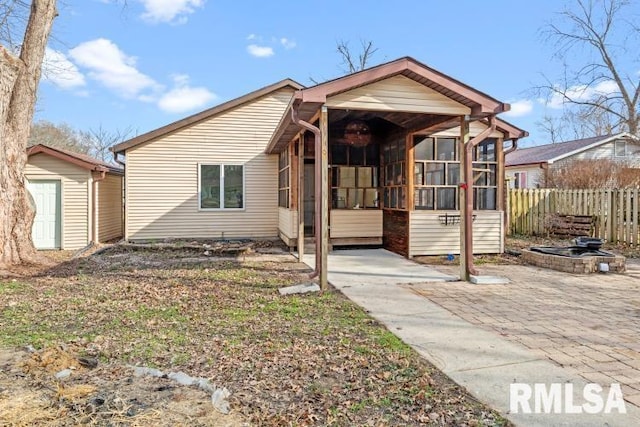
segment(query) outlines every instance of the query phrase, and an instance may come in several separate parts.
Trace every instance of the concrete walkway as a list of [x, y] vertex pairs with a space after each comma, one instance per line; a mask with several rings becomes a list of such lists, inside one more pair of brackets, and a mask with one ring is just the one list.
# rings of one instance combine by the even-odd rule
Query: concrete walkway
[[[440, 282], [443, 287], [456, 278], [416, 263], [384, 250], [333, 251], [329, 257], [329, 279], [330, 283], [384, 324], [392, 332], [459, 384], [467, 388], [472, 395], [496, 409], [518, 426], [623, 426], [640, 425], [640, 412], [637, 407], [627, 404], [627, 414], [618, 414], [616, 410], [610, 414], [535, 414], [509, 413], [509, 396], [510, 384], [517, 383], [535, 384], [572, 383], [575, 391], [574, 404], [582, 404], [582, 388], [586, 381], [574, 373], [560, 367], [516, 343], [510, 342], [497, 334], [470, 323], [403, 286], [410, 283]], [[314, 259], [312, 254], [304, 257], [304, 262], [313, 267]]]

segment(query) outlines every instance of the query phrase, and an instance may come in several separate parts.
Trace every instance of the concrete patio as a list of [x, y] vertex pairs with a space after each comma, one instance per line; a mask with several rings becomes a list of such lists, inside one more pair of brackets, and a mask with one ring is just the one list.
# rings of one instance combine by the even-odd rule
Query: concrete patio
[[[499, 274], [512, 280], [509, 285], [468, 286], [462, 282], [452, 283], [445, 287], [430, 283], [412, 285], [411, 289], [472, 324], [494, 331], [510, 341], [523, 345], [536, 355], [550, 360], [590, 382], [605, 384], [620, 383], [626, 400], [640, 407], [640, 295], [639, 264], [631, 262], [628, 266], [629, 274], [602, 274], [580, 275], [521, 265], [487, 265], [479, 267], [483, 274]], [[439, 271], [454, 273], [456, 268], [439, 266]]]
[[[618, 319], [619, 313], [614, 302], [598, 314], [606, 313], [608, 317], [593, 320], [588, 311], [602, 306], [597, 300], [612, 297], [622, 302], [627, 285], [613, 284], [605, 288], [588, 285], [592, 295], [589, 300], [579, 288], [565, 294], [555, 271], [546, 276], [539, 271], [520, 266], [509, 269], [499, 266], [483, 269], [482, 274], [509, 276], [513, 282], [506, 285], [476, 285], [454, 282], [456, 270], [436, 269], [420, 265], [384, 250], [333, 251], [329, 257], [329, 281], [351, 299], [455, 381], [464, 386], [477, 398], [497, 409], [517, 425], [536, 426], [562, 425], [601, 426], [619, 426], [640, 425], [640, 409], [632, 404], [636, 398], [634, 376], [624, 383], [627, 414], [618, 414], [615, 410], [610, 414], [535, 414], [509, 413], [509, 389], [511, 383], [572, 383], [577, 391], [587, 382], [602, 382], [606, 387], [614, 380], [607, 373], [637, 372], [632, 363], [639, 341], [631, 342], [638, 328], [628, 323], [618, 337], [610, 341], [605, 340], [610, 330], [598, 325], [617, 321], [612, 331], [631, 319]], [[573, 350], [579, 354], [609, 354], [608, 346], [628, 350], [626, 364], [617, 359], [609, 364], [605, 361], [584, 365], [590, 368], [580, 369], [568, 347], [560, 352], [567, 357], [564, 365], [550, 357], [560, 347], [556, 341], [568, 335], [574, 339]], [[594, 333], [568, 334], [562, 329], [572, 323], [574, 332], [583, 328], [590, 317], [595, 323], [589, 328]], [[519, 325], [524, 325], [530, 346], [509, 334], [522, 330]], [[559, 315], [568, 322], [555, 330], [550, 328], [560, 321]], [[592, 283], [577, 276], [570, 276], [578, 278], [576, 286]], [[496, 329], [497, 323], [513, 328], [507, 331]], [[607, 276], [595, 276], [618, 283], [618, 278]], [[305, 256], [304, 261], [312, 266], [314, 261], [312, 256]], [[537, 297], [536, 289], [548, 289]], [[631, 296], [638, 288], [628, 289]], [[595, 379], [596, 372], [605, 376]], [[552, 314], [547, 307], [556, 307]], [[623, 344], [614, 341], [624, 338]], [[572, 313], [581, 313], [575, 318]], [[502, 295], [513, 295], [510, 299]]]

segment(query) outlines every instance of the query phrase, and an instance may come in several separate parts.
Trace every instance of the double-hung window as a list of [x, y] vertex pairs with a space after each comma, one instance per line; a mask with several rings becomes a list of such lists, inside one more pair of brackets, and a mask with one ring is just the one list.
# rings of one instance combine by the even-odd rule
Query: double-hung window
[[199, 164], [199, 208], [203, 210], [216, 209], [244, 209], [244, 165], [222, 164]]

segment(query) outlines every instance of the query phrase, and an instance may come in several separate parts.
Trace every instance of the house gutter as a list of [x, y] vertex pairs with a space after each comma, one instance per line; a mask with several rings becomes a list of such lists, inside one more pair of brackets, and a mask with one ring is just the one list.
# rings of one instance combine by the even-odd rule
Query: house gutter
[[472, 162], [473, 164], [473, 148], [483, 141], [495, 131], [496, 127], [496, 120], [495, 115], [489, 116], [489, 127], [469, 141], [465, 147], [465, 153], [464, 174], [466, 183], [461, 184], [465, 190], [465, 206], [466, 204], [464, 227], [465, 250], [464, 257], [465, 257], [466, 275], [465, 280], [470, 275], [477, 275], [478, 273], [473, 264], [473, 239], [472, 232], [473, 210], [473, 182], [474, 184]]
[[322, 173], [322, 166], [320, 160], [322, 156], [321, 141], [321, 133], [319, 128], [299, 118], [296, 109], [292, 105], [291, 113], [293, 122], [307, 130], [311, 131], [314, 135], [315, 165], [314, 163], [315, 181], [315, 216], [314, 220], [315, 236], [315, 266], [314, 271], [310, 274], [310, 278], [314, 278], [320, 275], [321, 257], [321, 244], [320, 231], [322, 226], [321, 217], [322, 181], [321, 183]]
[[505, 156], [510, 153], [516, 150], [518, 146], [517, 144], [518, 142], [518, 138], [514, 138], [510, 141], [512, 142], [511, 148], [510, 146], [507, 150], [503, 150], [503, 153]]
[[100, 172], [100, 177], [96, 179], [95, 177], [92, 182], [92, 221], [91, 240], [91, 244], [97, 244], [98, 242], [97, 228], [98, 220], [97, 208], [98, 206], [97, 198], [98, 182], [103, 181], [106, 177], [106, 171], [96, 169], [97, 172]]

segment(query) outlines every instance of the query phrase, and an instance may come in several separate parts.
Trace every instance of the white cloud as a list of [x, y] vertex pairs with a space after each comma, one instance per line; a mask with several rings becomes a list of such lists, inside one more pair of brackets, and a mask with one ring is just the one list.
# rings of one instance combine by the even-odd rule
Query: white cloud
[[254, 33], [251, 34], [246, 37], [246, 40], [252, 41], [250, 40], [256, 40], [257, 38], [256, 34], [252, 34]]
[[[594, 86], [580, 85], [569, 88], [566, 93], [567, 97], [576, 101], [585, 101], [598, 96], [613, 94], [619, 92], [619, 89], [615, 82], [611, 80], [606, 80], [600, 82]], [[547, 106], [554, 109], [559, 109], [563, 108], [564, 103], [567, 102], [564, 96], [558, 93], [554, 93], [550, 100], [543, 100], [543, 103]]]
[[79, 65], [89, 70], [88, 76], [115, 91], [124, 97], [129, 98], [140, 96], [142, 92], [148, 90], [157, 91], [162, 88], [150, 77], [136, 69], [136, 58], [125, 54], [116, 44], [109, 40], [102, 38], [85, 42], [72, 49], [69, 53], [72, 59]]
[[280, 42], [284, 48], [288, 50], [296, 47], [296, 42], [287, 38], [284, 37], [280, 39]]
[[274, 55], [274, 51], [272, 47], [264, 46], [260, 46], [255, 44], [251, 44], [247, 46], [247, 50], [252, 56], [264, 58], [269, 57]]
[[67, 57], [64, 53], [47, 47], [45, 53], [42, 71], [44, 80], [49, 82], [63, 89], [72, 89], [81, 87], [87, 85], [84, 76], [75, 65]]
[[511, 103], [511, 109], [507, 112], [502, 115], [512, 117], [521, 117], [527, 115], [532, 112], [533, 108], [533, 103], [531, 100], [524, 99], [516, 101]]
[[139, 0], [143, 5], [146, 11], [142, 14], [142, 18], [151, 23], [171, 23], [182, 24], [187, 21], [187, 15], [194, 13], [196, 9], [204, 5], [205, 0]]
[[174, 84], [174, 88], [159, 98], [158, 107], [165, 112], [174, 113], [182, 113], [202, 107], [216, 98], [216, 95], [204, 87], [189, 87], [189, 77], [183, 74], [173, 75]]

